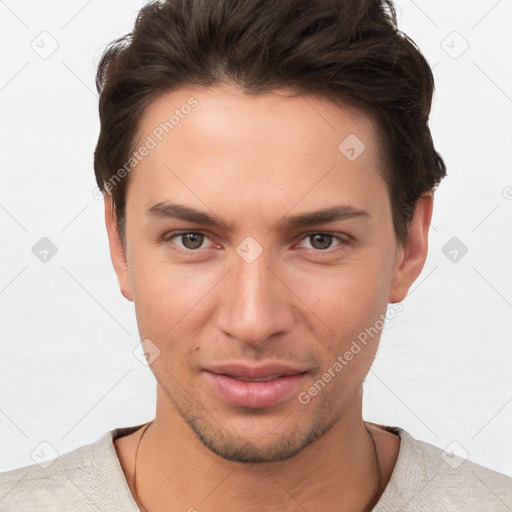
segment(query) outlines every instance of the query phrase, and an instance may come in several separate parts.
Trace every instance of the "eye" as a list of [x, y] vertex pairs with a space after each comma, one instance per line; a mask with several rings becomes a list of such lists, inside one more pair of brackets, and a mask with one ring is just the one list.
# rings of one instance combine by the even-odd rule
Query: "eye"
[[[172, 241], [177, 247], [178, 252], [197, 252], [197, 249], [200, 249], [204, 241], [209, 238], [204, 234], [200, 232], [183, 232], [177, 233], [170, 234], [164, 238], [165, 241], [170, 242]], [[177, 242], [180, 241], [181, 243]]]
[[[325, 253], [335, 252], [340, 249], [341, 249], [350, 242], [344, 239], [340, 236], [334, 234], [324, 233], [310, 233], [302, 240], [306, 241], [310, 241], [311, 247], [304, 247], [315, 252], [327, 252]], [[325, 251], [332, 247], [336, 248], [332, 251]], [[338, 242], [334, 245], [332, 244], [334, 241]]]
[[[338, 234], [315, 232], [307, 235], [302, 240], [298, 246], [304, 248], [308, 253], [325, 254], [332, 254], [344, 249], [352, 242], [349, 239]], [[200, 249], [214, 248], [219, 246], [212, 243], [209, 247], [204, 245], [205, 241], [210, 239], [207, 235], [201, 232], [175, 232], [167, 234], [163, 238], [164, 241], [172, 244], [174, 250], [178, 252], [191, 254], [200, 252]], [[301, 245], [309, 241], [309, 247]]]

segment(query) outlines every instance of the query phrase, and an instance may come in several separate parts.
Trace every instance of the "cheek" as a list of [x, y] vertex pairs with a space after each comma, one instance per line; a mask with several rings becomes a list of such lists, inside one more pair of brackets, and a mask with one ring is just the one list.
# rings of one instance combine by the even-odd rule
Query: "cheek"
[[381, 333], [384, 326], [384, 320], [387, 303], [385, 294], [377, 272], [371, 273], [369, 269], [357, 273], [353, 267], [345, 274], [339, 273], [337, 279], [331, 279], [325, 288], [326, 292], [322, 297], [318, 296], [315, 308], [321, 313], [322, 319], [335, 334], [317, 341], [319, 345], [321, 340], [321, 370], [317, 377], [326, 382], [330, 379], [333, 373], [337, 376], [328, 390], [334, 400], [340, 400], [352, 395], [365, 378], [375, 358]]
[[[392, 268], [392, 260], [387, 252], [374, 250], [344, 266], [327, 273], [319, 271], [316, 276], [308, 276], [308, 286], [303, 289], [303, 297], [309, 297], [307, 304], [311, 304], [312, 313], [316, 313], [331, 330], [331, 336], [325, 339], [325, 348], [330, 352], [340, 353], [350, 346], [353, 340], [361, 339], [365, 340], [365, 333], [372, 332], [382, 327], [382, 320], [381, 315], [386, 312]], [[367, 338], [368, 344], [379, 339], [374, 335]]]
[[138, 249], [132, 253], [132, 259], [130, 267], [130, 276], [137, 319], [141, 336], [157, 339], [171, 339], [175, 333], [182, 331], [185, 327], [189, 330], [193, 326], [199, 326], [201, 322], [198, 317], [204, 309], [205, 302], [203, 301], [223, 274], [217, 271], [213, 271], [207, 267], [200, 269], [195, 265], [182, 265], [170, 264], [161, 250], [146, 250]]

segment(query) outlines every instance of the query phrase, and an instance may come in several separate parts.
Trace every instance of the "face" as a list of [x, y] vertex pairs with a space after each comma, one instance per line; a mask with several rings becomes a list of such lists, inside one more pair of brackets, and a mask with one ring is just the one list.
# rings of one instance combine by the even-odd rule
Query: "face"
[[[249, 462], [279, 460], [293, 456], [332, 428], [351, 407], [374, 358], [388, 303], [401, 301], [422, 268], [432, 199], [422, 200], [406, 248], [397, 244], [393, 228], [389, 194], [382, 172], [375, 123], [355, 109], [340, 108], [319, 97], [289, 97], [286, 90], [250, 97], [231, 84], [203, 89], [182, 89], [163, 95], [149, 107], [142, 120], [139, 145], [154, 142], [130, 175], [127, 191], [125, 250], [123, 254], [107, 197], [106, 213], [112, 257], [124, 296], [134, 301], [140, 334], [154, 358], [150, 366], [158, 382], [157, 417], [180, 417], [209, 449], [227, 459]], [[178, 108], [172, 127], [164, 124]]]

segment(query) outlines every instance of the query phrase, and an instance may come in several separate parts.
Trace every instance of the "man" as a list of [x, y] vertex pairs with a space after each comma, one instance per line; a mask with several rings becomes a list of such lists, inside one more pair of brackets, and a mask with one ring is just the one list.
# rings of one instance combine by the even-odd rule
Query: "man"
[[101, 132], [95, 154], [96, 179], [105, 196], [105, 218], [113, 264], [123, 296], [134, 303], [142, 344], [158, 384], [156, 414], [151, 423], [109, 431], [97, 442], [61, 456], [45, 470], [31, 465], [2, 475], [2, 510], [202, 511], [247, 510], [283, 511], [512, 510], [512, 479], [470, 462], [446, 464], [441, 449], [417, 440], [400, 428], [365, 422], [362, 417], [362, 385], [375, 357], [388, 306], [400, 303], [424, 266], [435, 189], [445, 174], [445, 165], [432, 144], [428, 123], [433, 87], [432, 71], [411, 41], [397, 31], [392, 6], [383, 1], [257, 0], [170, 0], [143, 7], [131, 36], [112, 43], [100, 62], [97, 78], [100, 101]]

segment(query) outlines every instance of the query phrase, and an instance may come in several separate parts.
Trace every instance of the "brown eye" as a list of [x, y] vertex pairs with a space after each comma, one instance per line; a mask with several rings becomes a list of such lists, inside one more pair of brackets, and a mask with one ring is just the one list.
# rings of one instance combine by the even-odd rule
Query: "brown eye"
[[[320, 252], [331, 252], [326, 250], [334, 247], [343, 246], [343, 241], [340, 236], [332, 234], [326, 233], [311, 233], [304, 238], [302, 244], [305, 240], [309, 242], [307, 246], [301, 246], [307, 249]], [[337, 241], [337, 243], [333, 245], [333, 241]]]
[[187, 249], [192, 250], [200, 248], [204, 240], [204, 235], [200, 233], [184, 233], [186, 234], [177, 235], [177, 238], [181, 238], [183, 246]]
[[164, 241], [172, 246], [176, 251], [185, 253], [200, 252], [196, 250], [201, 248], [208, 237], [204, 234], [200, 232], [183, 232], [179, 233], [172, 233], [166, 234], [163, 238]]
[[318, 250], [322, 250], [327, 249], [331, 246], [334, 236], [332, 235], [320, 233], [316, 233], [318, 234], [309, 235], [309, 238], [314, 249]]

